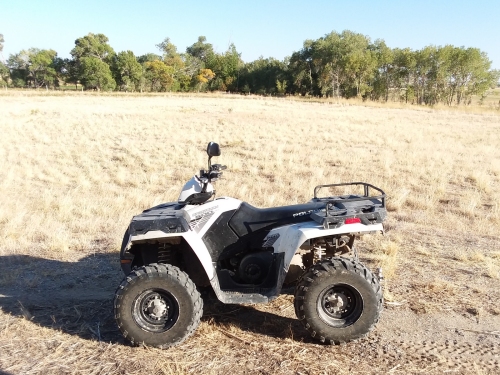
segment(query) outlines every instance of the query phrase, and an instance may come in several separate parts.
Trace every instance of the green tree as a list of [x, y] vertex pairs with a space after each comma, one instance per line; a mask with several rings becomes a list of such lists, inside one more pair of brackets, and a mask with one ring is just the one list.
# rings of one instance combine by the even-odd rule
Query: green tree
[[120, 90], [127, 91], [134, 91], [139, 85], [141, 77], [143, 72], [141, 64], [137, 60], [133, 52], [131, 51], [127, 51], [118, 53], [115, 57], [113, 65], [114, 78]]
[[191, 55], [186, 53], [182, 55], [184, 63], [184, 67], [179, 75], [180, 85], [183, 91], [188, 91], [192, 88], [198, 87], [198, 81], [196, 77], [199, 73], [201, 69], [205, 69], [205, 65], [202, 60], [197, 57]]
[[10, 78], [10, 71], [8, 67], [2, 62], [0, 60], [0, 86], [3, 87], [7, 86]]
[[147, 54], [139, 56], [137, 59], [137, 60], [140, 64], [144, 64], [145, 62], [149, 62], [158, 60], [162, 60], [162, 57], [159, 55], [152, 53], [147, 53]]
[[104, 62], [100, 59], [96, 57], [82, 57], [80, 60], [80, 79], [85, 88], [85, 89], [106, 90], [112, 90], [116, 87], [116, 83], [112, 76], [109, 65]]
[[7, 65], [11, 73], [12, 85], [15, 87], [23, 87], [27, 86], [28, 74], [29, 56], [26, 50], [22, 50], [22, 51], [16, 54], [11, 54], [7, 60]]
[[282, 81], [276, 80], [276, 89], [278, 93], [282, 95], [285, 94], [287, 86], [287, 81], [285, 80]]
[[238, 77], [239, 71], [243, 64], [240, 55], [237, 51], [235, 45], [231, 43], [224, 54], [215, 54], [210, 57], [206, 63], [206, 68], [211, 69], [216, 74], [216, 78], [211, 81], [210, 87], [212, 90], [229, 91], [238, 91], [238, 84], [239, 86]]
[[75, 85], [76, 90], [78, 90], [78, 85], [80, 82], [80, 70], [78, 64], [76, 60], [65, 58], [62, 62], [59, 71], [61, 76], [65, 83], [69, 83]]
[[394, 53], [386, 44], [383, 40], [377, 39], [371, 48], [375, 55], [377, 67], [375, 70], [375, 75], [373, 83], [373, 92], [372, 97], [376, 100], [383, 96], [383, 100], [387, 102], [389, 99], [389, 93], [393, 85], [394, 77], [394, 67], [393, 63], [394, 59]]
[[414, 75], [416, 74], [416, 56], [415, 52], [408, 48], [403, 49], [394, 49], [394, 77], [396, 85], [402, 99], [407, 103], [413, 100], [415, 91], [412, 83]]
[[70, 53], [73, 58], [78, 61], [85, 57], [93, 57], [105, 62], [110, 63], [114, 52], [113, 48], [108, 44], [109, 39], [103, 34], [96, 34], [90, 33], [85, 36], [75, 40], [75, 46]]
[[293, 53], [290, 59], [288, 67], [289, 72], [290, 72], [295, 89], [297, 91], [302, 95], [319, 95], [319, 88], [317, 87], [318, 75], [317, 76], [318, 67], [313, 60], [313, 56], [318, 57], [316, 52], [317, 44], [314, 40], [306, 40], [303, 44], [303, 48], [299, 51]]
[[463, 47], [454, 49], [451, 55], [451, 81], [456, 93], [456, 102], [458, 106], [462, 103], [469, 104], [473, 95], [481, 96], [495, 83], [495, 73], [490, 70], [491, 66], [491, 62], [485, 53], [476, 48], [466, 48]]
[[332, 32], [312, 43], [312, 57], [315, 67], [318, 72], [318, 85], [321, 90], [321, 95], [326, 95], [330, 94], [337, 97], [341, 95], [341, 85], [347, 84], [346, 63], [346, 53], [344, 44], [341, 35], [336, 32]]
[[447, 45], [443, 47], [438, 47], [434, 53], [430, 57], [430, 68], [427, 79], [426, 96], [425, 100], [426, 104], [433, 105], [439, 102], [447, 103], [452, 98], [453, 94], [450, 97], [451, 69], [452, 58], [454, 47], [450, 45]]
[[162, 90], [173, 91], [177, 91], [181, 89], [181, 85], [184, 87], [191, 82], [192, 76], [188, 76], [186, 73], [186, 65], [183, 56], [177, 51], [177, 47], [170, 41], [170, 38], [166, 37], [162, 43], [157, 44], [158, 49], [163, 52], [163, 61], [167, 67], [171, 67], [172, 74], [171, 75], [172, 79], [172, 83], [168, 85], [168, 89], [163, 88]]
[[141, 92], [146, 91], [151, 91], [151, 81], [150, 79], [151, 73], [148, 71], [146, 63], [156, 61], [162, 61], [162, 56], [152, 53], [148, 53], [140, 56], [136, 60], [141, 64], [142, 72], [141, 77], [139, 81], [138, 88]]
[[370, 44], [370, 40], [367, 36], [347, 30], [341, 33], [341, 43], [343, 72], [346, 77], [344, 91], [346, 96], [351, 96], [350, 91], [358, 97], [362, 96], [371, 89], [366, 83], [373, 77], [376, 64], [376, 59], [372, 50], [369, 49]]
[[53, 86], [57, 84], [57, 74], [54, 64], [58, 54], [53, 50], [42, 50], [35, 48], [31, 48], [27, 50], [23, 50], [17, 54], [10, 56], [7, 63], [8, 67], [12, 70], [13, 80], [15, 86], [22, 86], [27, 85], [36, 88]]
[[212, 44], [206, 42], [206, 36], [199, 36], [197, 42], [190, 46], [186, 48], [186, 53], [200, 60], [205, 63], [212, 57], [214, 53]]
[[183, 69], [185, 65], [183, 60], [181, 54], [178, 53], [177, 48], [172, 42], [171, 44], [170, 38], [166, 37], [162, 43], [157, 44], [158, 49], [163, 52], [163, 62], [168, 66], [173, 67], [175, 72], [177, 72]]
[[[248, 87], [251, 92], [264, 95], [276, 93], [277, 89], [277, 85], [276, 82], [280, 82], [280, 85], [289, 79], [288, 74], [287, 63], [278, 60], [273, 58], [266, 58], [260, 57], [259, 59], [245, 64], [239, 71], [239, 83], [240, 87], [244, 88]], [[279, 93], [286, 93], [286, 83], [284, 87], [285, 91]]]
[[354, 96], [362, 96], [371, 91], [370, 82], [374, 76], [377, 63], [375, 54], [370, 48], [370, 39], [362, 34], [358, 34], [348, 30], [345, 30], [340, 34], [334, 31], [315, 41], [310, 43], [312, 63], [317, 73], [317, 81], [322, 95], [328, 95], [349, 97]]
[[49, 86], [54, 86], [54, 84], [57, 84], [57, 75], [54, 64], [56, 59], [57, 55], [56, 51], [52, 50], [32, 50], [29, 69], [30, 75], [33, 79], [34, 87]]
[[[75, 40], [75, 46], [70, 53], [75, 63], [78, 78], [76, 82], [80, 81], [87, 89], [107, 90], [116, 88], [116, 83], [111, 74], [110, 67], [112, 65], [115, 53], [113, 49], [109, 44], [109, 39], [103, 34], [96, 34], [90, 33], [85, 36]], [[93, 72], [98, 76], [92, 77]]]
[[430, 72], [432, 68], [432, 60], [438, 49], [434, 46], [427, 46], [422, 49], [415, 52], [415, 59], [416, 63], [415, 68], [415, 73], [413, 77], [414, 87], [416, 100], [417, 104], [429, 104], [428, 98], [431, 96], [427, 95], [426, 89], [428, 88], [428, 80]]

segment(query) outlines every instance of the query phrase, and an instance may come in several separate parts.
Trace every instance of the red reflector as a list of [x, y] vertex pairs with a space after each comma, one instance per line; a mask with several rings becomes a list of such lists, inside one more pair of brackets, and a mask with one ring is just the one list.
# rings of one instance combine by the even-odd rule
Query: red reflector
[[131, 263], [133, 261], [129, 259], [122, 259], [121, 258], [120, 263], [125, 264]]
[[361, 222], [360, 218], [349, 218], [345, 220], [345, 224], [348, 224], [361, 223]]

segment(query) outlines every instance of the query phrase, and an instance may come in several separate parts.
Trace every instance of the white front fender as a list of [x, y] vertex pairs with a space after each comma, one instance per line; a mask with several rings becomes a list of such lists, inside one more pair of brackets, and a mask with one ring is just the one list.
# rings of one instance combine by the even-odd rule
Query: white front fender
[[184, 238], [198, 258], [203, 267], [210, 281], [214, 276], [214, 271], [210, 255], [205, 245], [200, 237], [193, 231], [189, 230], [190, 231], [178, 233], [167, 233], [160, 231], [150, 231], [145, 234], [130, 236], [129, 241], [126, 247], [128, 251], [134, 242], [142, 242], [146, 240], [154, 239], [154, 240], [167, 238], [180, 237]]

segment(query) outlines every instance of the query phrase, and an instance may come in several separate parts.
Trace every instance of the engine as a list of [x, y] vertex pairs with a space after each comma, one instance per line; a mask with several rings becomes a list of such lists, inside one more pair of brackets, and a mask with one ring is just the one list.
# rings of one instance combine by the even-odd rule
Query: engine
[[250, 284], [259, 285], [265, 281], [269, 273], [273, 260], [272, 253], [268, 252], [257, 252], [255, 253], [251, 253], [244, 256], [239, 263], [238, 268], [238, 275], [241, 281], [246, 284]]

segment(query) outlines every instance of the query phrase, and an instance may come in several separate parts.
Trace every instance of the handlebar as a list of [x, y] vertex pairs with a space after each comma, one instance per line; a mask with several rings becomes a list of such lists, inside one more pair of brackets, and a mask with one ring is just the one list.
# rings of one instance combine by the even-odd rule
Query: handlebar
[[212, 171], [210, 171], [208, 175], [209, 176], [209, 180], [213, 180], [219, 178], [222, 174], [222, 172]]
[[227, 166], [219, 164], [214, 164], [211, 166], [211, 170], [214, 171], [219, 171], [227, 169]]
[[200, 180], [204, 183], [215, 181], [222, 176], [223, 172], [221, 171], [227, 169], [227, 166], [219, 164], [214, 164], [210, 166], [210, 170], [200, 170]]

